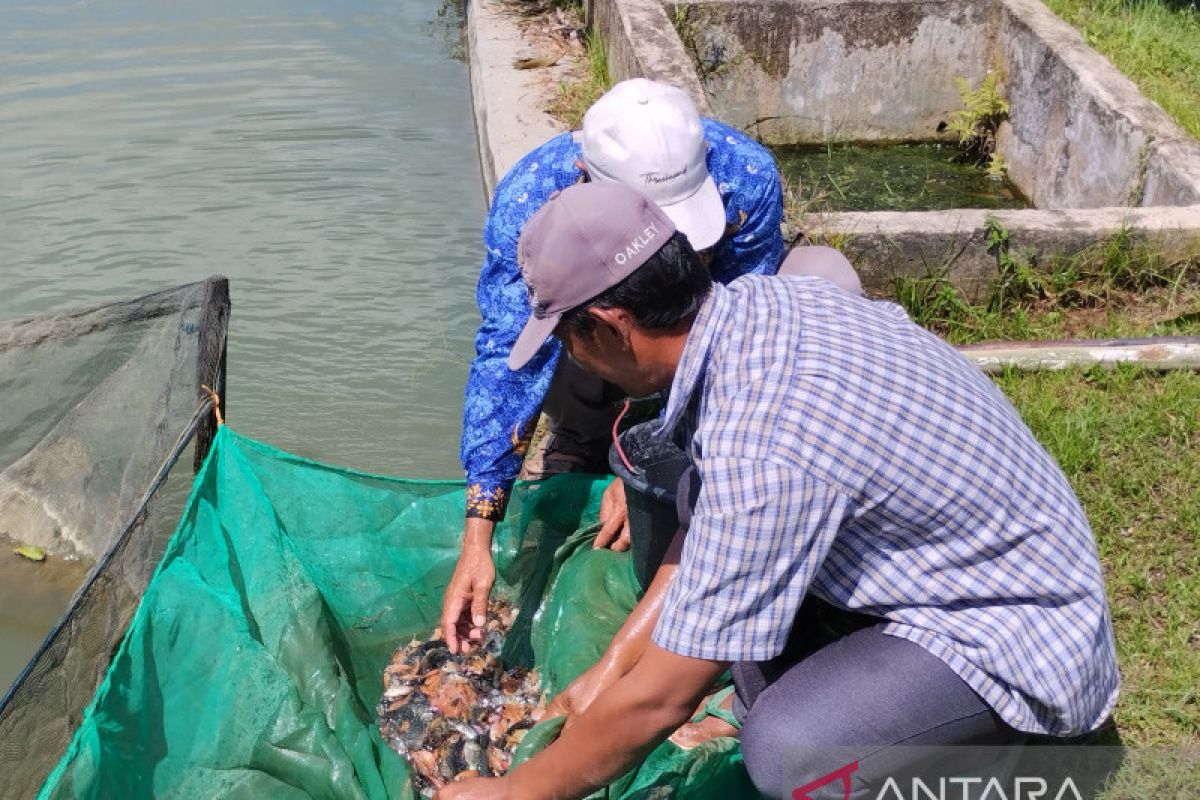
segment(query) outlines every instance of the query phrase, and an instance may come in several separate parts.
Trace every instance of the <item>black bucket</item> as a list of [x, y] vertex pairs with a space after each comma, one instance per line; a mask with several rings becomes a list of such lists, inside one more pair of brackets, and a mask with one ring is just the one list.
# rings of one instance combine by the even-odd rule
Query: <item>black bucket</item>
[[609, 462], [611, 469], [624, 483], [631, 537], [631, 555], [636, 576], [644, 589], [649, 585], [662, 561], [679, 525], [676, 507], [676, 488], [689, 463], [686, 453], [668, 441], [655, 438], [651, 432], [659, 424], [656, 419], [633, 427], [619, 435], [620, 446], [633, 468], [626, 466], [615, 445], [610, 447]]

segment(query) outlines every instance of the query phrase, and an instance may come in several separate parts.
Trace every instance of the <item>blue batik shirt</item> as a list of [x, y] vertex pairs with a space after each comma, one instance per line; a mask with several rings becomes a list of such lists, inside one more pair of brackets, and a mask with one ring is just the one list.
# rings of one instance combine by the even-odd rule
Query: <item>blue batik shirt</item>
[[766, 661], [782, 653], [802, 600], [809, 592], [832, 605], [886, 619], [882, 632], [910, 640], [945, 662], [1005, 721], [1021, 731], [1064, 736], [1093, 730], [1113, 711], [1119, 684], [1113, 635], [1097, 548], [1083, 511], [1066, 478], [993, 382], [946, 343], [910, 321], [900, 306], [849, 295], [820, 278], [771, 276], [744, 278], [713, 289], [693, 324], [678, 366], [660, 432], [686, 446], [702, 482], [676, 576], [665, 597], [653, 638], [659, 646], [681, 655], [716, 661]]
[[[498, 520], [503, 517], [511, 487], [517, 475], [561, 352], [559, 343], [551, 338], [523, 369], [510, 371], [506, 359], [532, 309], [516, 257], [518, 237], [527, 220], [546, 202], [550, 194], [580, 181], [581, 148], [570, 132], [556, 136], [521, 159], [497, 185], [483, 233], [486, 256], [477, 287], [477, 301], [483, 320], [475, 338], [476, 352], [466, 387], [461, 452], [468, 483], [466, 516]], [[736, 130], [710, 119], [701, 120], [708, 145], [707, 168], [716, 183], [726, 209], [727, 233], [714, 248], [713, 276], [723, 284], [746, 274], [774, 274], [782, 257], [782, 193], [777, 166], [768, 149]]]

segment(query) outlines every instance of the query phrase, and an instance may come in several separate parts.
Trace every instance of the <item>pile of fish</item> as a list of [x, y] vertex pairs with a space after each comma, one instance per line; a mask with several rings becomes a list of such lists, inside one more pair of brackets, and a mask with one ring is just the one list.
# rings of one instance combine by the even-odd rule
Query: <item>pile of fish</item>
[[503, 638], [516, 616], [516, 609], [504, 601], [491, 602], [482, 645], [465, 654], [451, 655], [437, 629], [426, 642], [415, 641], [397, 650], [383, 676], [384, 690], [378, 709], [378, 725], [385, 741], [397, 752], [406, 757], [412, 769], [415, 787], [425, 797], [451, 781], [466, 777], [503, 775], [508, 769], [514, 749], [541, 714], [540, 679], [536, 672], [517, 667], [505, 669], [499, 659]]

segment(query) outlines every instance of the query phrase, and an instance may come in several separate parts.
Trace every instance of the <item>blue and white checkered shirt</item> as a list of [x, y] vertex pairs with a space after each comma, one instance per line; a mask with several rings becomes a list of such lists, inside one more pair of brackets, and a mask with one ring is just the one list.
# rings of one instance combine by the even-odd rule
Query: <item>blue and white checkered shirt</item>
[[751, 276], [714, 288], [693, 325], [677, 370], [661, 430], [688, 447], [702, 483], [676, 578], [666, 597], [653, 641], [677, 654], [719, 661], [763, 661], [781, 653], [801, 601], [809, 591], [833, 605], [885, 618], [884, 632], [913, 641], [948, 664], [1009, 724], [1024, 731], [1066, 736], [1094, 729], [1112, 712], [1119, 687], [1114, 642], [1097, 549], [1084, 513], [1064, 475], [995, 385], [947, 344], [910, 321], [899, 306], [850, 296], [818, 278]]

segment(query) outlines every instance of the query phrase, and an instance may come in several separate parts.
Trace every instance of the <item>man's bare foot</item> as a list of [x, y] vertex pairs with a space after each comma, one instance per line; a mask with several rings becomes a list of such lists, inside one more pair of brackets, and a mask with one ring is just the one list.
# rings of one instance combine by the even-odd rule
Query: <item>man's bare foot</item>
[[[690, 750], [709, 740], [719, 737], [738, 737], [739, 729], [728, 722], [715, 716], [706, 716], [698, 722], [689, 722], [679, 727], [669, 738], [672, 743], [684, 750]], [[733, 695], [729, 694], [720, 704], [720, 708], [730, 712], [732, 708]], [[703, 711], [703, 702], [697, 713]]]

